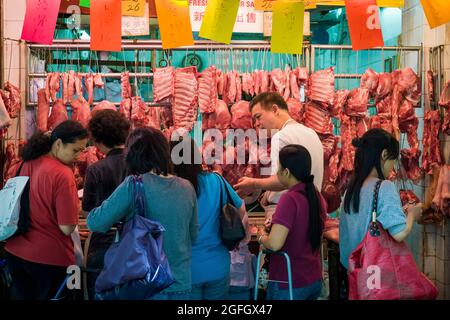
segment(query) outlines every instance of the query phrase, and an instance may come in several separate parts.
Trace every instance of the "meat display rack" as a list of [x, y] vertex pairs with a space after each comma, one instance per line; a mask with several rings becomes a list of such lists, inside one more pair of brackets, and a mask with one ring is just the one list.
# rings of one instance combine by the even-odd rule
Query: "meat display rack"
[[[381, 56], [381, 60], [384, 61], [384, 56], [385, 52], [390, 52], [394, 51], [400, 54], [415, 53], [417, 54], [417, 59], [416, 64], [418, 76], [422, 75], [423, 47], [421, 46], [387, 46], [385, 47], [378, 47], [367, 49], [361, 51], [378, 51]], [[349, 51], [353, 50], [351, 45], [310, 45], [310, 57], [311, 61], [308, 65], [311, 65], [310, 72], [314, 72], [316, 55], [314, 54], [319, 50], [345, 51]], [[361, 78], [362, 74], [335, 74], [335, 78]], [[358, 59], [358, 51], [356, 51], [356, 59]], [[408, 67], [414, 67], [413, 65]], [[355, 62], [358, 64], [358, 61]]]
[[[231, 41], [230, 45], [217, 43], [212, 41], [202, 40], [195, 41], [193, 46], [187, 46], [166, 50], [163, 49], [161, 40], [122, 40], [122, 51], [129, 50], [152, 51], [156, 50], [165, 51], [187, 51], [206, 50], [210, 51], [219, 50], [270, 50], [270, 41], [258, 40], [241, 40]], [[316, 51], [329, 50], [338, 52], [351, 51], [352, 49], [351, 45], [326, 45], [304, 44], [303, 53], [305, 64], [311, 73], [315, 71]], [[73, 50], [90, 50], [90, 42], [87, 40], [54, 40], [52, 45], [32, 44], [27, 44], [29, 50], [38, 49], [44, 49], [50, 51], [57, 51], [66, 49]], [[398, 46], [388, 46], [368, 49], [367, 51], [378, 52], [384, 61], [384, 52], [397, 52], [401, 54], [417, 52], [417, 65], [412, 67], [416, 67], [417, 73], [422, 74], [423, 46], [410, 46], [406, 47]], [[363, 75], [358, 73], [335, 74], [335, 78], [340, 79], [358, 79]], [[37, 78], [45, 78], [47, 73], [29, 73], [27, 68], [27, 83], [30, 83], [30, 79]], [[140, 78], [147, 77], [152, 77], [153, 73], [130, 73], [130, 77]], [[120, 73], [102, 73], [102, 77], [113, 78], [120, 78]], [[166, 104], [156, 103], [146, 102], [148, 106], [161, 106]], [[36, 102], [30, 102], [28, 95], [26, 99], [28, 106], [36, 105]], [[32, 56], [28, 54], [29, 59]], [[338, 60], [335, 65], [338, 66]]]

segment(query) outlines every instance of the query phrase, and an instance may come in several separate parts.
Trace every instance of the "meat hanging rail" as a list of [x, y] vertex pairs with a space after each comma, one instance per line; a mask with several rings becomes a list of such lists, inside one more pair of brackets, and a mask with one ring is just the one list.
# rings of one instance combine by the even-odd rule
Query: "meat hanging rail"
[[[211, 51], [218, 50], [270, 50], [270, 41], [260, 40], [241, 40], [231, 41], [229, 45], [205, 40], [199, 40], [195, 41], [193, 46], [186, 46], [167, 50], [163, 49], [161, 40], [122, 40], [122, 50], [139, 50], [184, 51], [207, 50]], [[305, 43], [303, 48], [304, 64], [312, 74], [316, 69], [316, 52], [328, 50], [344, 52], [353, 50], [351, 45], [318, 45]], [[54, 40], [52, 45], [32, 44], [28, 44], [28, 49], [45, 49], [50, 51], [54, 51], [67, 49], [86, 50], [90, 50], [90, 42], [86, 40]], [[410, 46], [406, 47], [398, 46], [388, 46], [372, 48], [364, 51], [381, 51], [381, 57], [384, 64], [384, 52], [390, 52], [395, 51], [401, 54], [417, 52], [417, 74], [422, 75], [423, 46]], [[362, 74], [356, 73], [343, 73], [333, 75], [337, 79], [357, 79], [361, 78]], [[28, 83], [34, 78], [45, 78], [47, 73], [27, 73]], [[154, 73], [130, 73], [130, 77], [141, 78], [148, 77], [152, 77]], [[120, 73], [101, 73], [102, 77], [109, 78], [120, 78]], [[146, 102], [150, 106], [161, 106], [166, 104]], [[27, 106], [37, 105], [35, 102], [30, 102], [27, 96]], [[422, 79], [422, 89], [424, 82]]]
[[[186, 46], [167, 50], [170, 51], [201, 50], [270, 50], [270, 41], [258, 40], [240, 40], [232, 41], [229, 45], [217, 43], [212, 41], [200, 40], [196, 40], [193, 46]], [[56, 50], [67, 49], [90, 50], [90, 45], [89, 41], [79, 40], [55, 40], [52, 45], [32, 44], [28, 44], [28, 49], [39, 49]], [[318, 45], [304, 44], [304, 54], [306, 61], [306, 65], [311, 73], [315, 71], [315, 52], [318, 50], [352, 50], [352, 46], [348, 45]], [[122, 50], [163, 50], [161, 40], [122, 40]], [[389, 46], [385, 47], [375, 47], [364, 51], [381, 51], [383, 56], [383, 51], [395, 51], [403, 53], [418, 52], [417, 65], [417, 71], [420, 75], [422, 71], [423, 46], [410, 46], [406, 47], [398, 46]], [[335, 74], [335, 78], [360, 78], [363, 74]], [[29, 74], [29, 78], [43, 77], [43, 74]], [[120, 74], [109, 74], [109, 77], [120, 77]], [[107, 74], [102, 74], [102, 76], [108, 77]]]

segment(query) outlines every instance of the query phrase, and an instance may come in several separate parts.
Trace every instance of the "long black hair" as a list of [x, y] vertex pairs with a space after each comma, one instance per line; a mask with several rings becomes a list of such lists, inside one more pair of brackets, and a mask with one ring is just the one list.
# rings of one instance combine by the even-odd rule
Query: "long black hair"
[[346, 213], [350, 213], [350, 206], [353, 205], [353, 212], [359, 212], [360, 194], [361, 188], [364, 182], [374, 168], [376, 169], [379, 179], [384, 180], [385, 178], [381, 166], [381, 157], [383, 150], [387, 150], [387, 159], [392, 160], [397, 159], [399, 155], [399, 142], [391, 134], [384, 130], [376, 128], [368, 131], [360, 138], [353, 139], [352, 143], [356, 148], [354, 164], [354, 172], [347, 188], [344, 200], [344, 210]]
[[323, 209], [319, 200], [319, 196], [314, 184], [314, 177], [311, 173], [311, 162], [312, 162], [310, 154], [306, 148], [300, 145], [291, 144], [282, 148], [279, 153], [279, 159], [282, 169], [289, 169], [290, 173], [298, 180], [305, 183], [306, 198], [307, 198], [309, 205], [309, 238], [313, 252], [320, 248], [322, 232], [323, 230], [323, 221], [321, 213]]
[[[174, 172], [177, 176], [185, 179], [191, 182], [198, 196], [200, 192], [198, 180], [198, 176], [204, 172], [201, 162], [202, 156], [196, 144], [193, 139], [188, 138], [184, 138], [177, 141], [171, 141], [170, 144], [172, 153], [174, 152], [174, 148], [178, 146], [179, 147], [181, 146], [179, 153], [172, 156], [175, 156], [181, 160], [179, 163], [174, 161]], [[190, 158], [185, 160], [184, 150], [188, 149], [190, 153]]]
[[45, 132], [39, 131], [32, 135], [32, 136], [22, 149], [21, 156], [24, 161], [28, 161], [36, 159], [50, 152], [53, 145], [60, 138], [63, 144], [74, 143], [79, 140], [86, 139], [88, 136], [88, 131], [77, 121], [68, 120], [61, 123], [51, 132]]
[[132, 174], [143, 174], [154, 170], [156, 174], [166, 176], [172, 172], [172, 163], [170, 157], [169, 143], [160, 130], [150, 127], [136, 129], [130, 133], [126, 143], [126, 148], [125, 155], [128, 168]]

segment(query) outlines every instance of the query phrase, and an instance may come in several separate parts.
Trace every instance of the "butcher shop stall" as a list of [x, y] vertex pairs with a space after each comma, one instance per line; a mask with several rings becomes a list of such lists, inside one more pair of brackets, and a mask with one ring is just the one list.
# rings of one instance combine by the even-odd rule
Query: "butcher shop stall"
[[[222, 175], [232, 187], [243, 177], [263, 178], [271, 175], [270, 137], [251, 139], [255, 124], [249, 106], [254, 97], [263, 92], [278, 92], [286, 102], [292, 119], [315, 131], [322, 142], [324, 173], [321, 193], [327, 204], [327, 215], [321, 244], [322, 276], [324, 285], [320, 300], [346, 300], [348, 287], [346, 271], [340, 263], [339, 226], [343, 196], [354, 171], [355, 149], [351, 142], [373, 128], [381, 128], [390, 133], [400, 142], [400, 156], [388, 178], [396, 185], [403, 207], [422, 204], [424, 213], [406, 241], [417, 266], [439, 290], [438, 300], [450, 300], [450, 13], [450, 4], [445, 1], [393, 0], [303, 0], [294, 1], [282, 0], [192, 0], [176, 1], [154, 0], [8, 0], [0, 2], [0, 183], [2, 187], [15, 175], [21, 162], [20, 150], [35, 132], [52, 130], [66, 119], [76, 120], [86, 127], [94, 110], [112, 109], [122, 113], [131, 122], [131, 128], [151, 127], [161, 130], [167, 139], [180, 128], [203, 150], [214, 147], [217, 152], [243, 161], [203, 163], [204, 169]], [[261, 201], [266, 190], [258, 190], [244, 196], [251, 238], [249, 244], [252, 280], [244, 286], [253, 299], [255, 284], [259, 291], [257, 299], [264, 299], [267, 274], [262, 261], [255, 262], [261, 247], [258, 240], [258, 228], [264, 227], [268, 209]], [[72, 167], [81, 201], [87, 168], [106, 156], [90, 142]], [[80, 257], [86, 257], [90, 236], [85, 217], [81, 212], [75, 242]], [[217, 149], [217, 143], [207, 134], [210, 129], [218, 129], [225, 137], [228, 129], [245, 131], [244, 140], [229, 139]], [[0, 278], [0, 299], [7, 298], [7, 280], [2, 270]], [[4, 269], [4, 242], [0, 242], [0, 270]], [[87, 299], [86, 289], [82, 288], [77, 298]], [[240, 273], [239, 266], [232, 264], [231, 273]]]

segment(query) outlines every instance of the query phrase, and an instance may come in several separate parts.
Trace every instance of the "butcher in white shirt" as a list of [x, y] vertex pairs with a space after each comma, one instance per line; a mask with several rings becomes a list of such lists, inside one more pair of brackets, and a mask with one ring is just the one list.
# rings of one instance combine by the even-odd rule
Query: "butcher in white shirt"
[[314, 175], [314, 183], [319, 192], [321, 189], [324, 169], [323, 148], [321, 141], [315, 131], [297, 122], [290, 117], [287, 104], [281, 95], [275, 92], [266, 92], [258, 95], [251, 101], [250, 108], [255, 128], [262, 129], [267, 129], [273, 133], [271, 140], [271, 176], [267, 178], [256, 178], [242, 177], [234, 187], [239, 196], [243, 197], [248, 195], [258, 189], [268, 191], [266, 198], [269, 204], [277, 204], [281, 195], [286, 191], [278, 179], [276, 174], [278, 169], [279, 161], [278, 157], [280, 149], [289, 144], [296, 144], [304, 146], [310, 153], [312, 160], [312, 167], [311, 174]]

